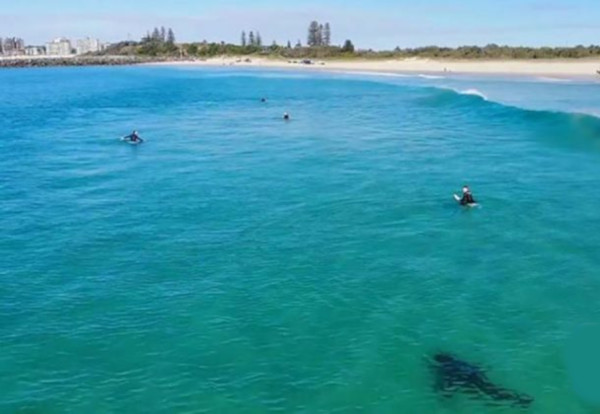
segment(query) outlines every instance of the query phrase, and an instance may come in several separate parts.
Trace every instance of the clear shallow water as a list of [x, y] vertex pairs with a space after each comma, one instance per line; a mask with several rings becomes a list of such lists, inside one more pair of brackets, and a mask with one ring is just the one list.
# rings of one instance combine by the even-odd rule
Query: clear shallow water
[[[55, 413], [289, 412], [304, 413], [490, 413], [519, 411], [509, 407], [492, 407], [459, 396], [448, 401], [435, 394], [424, 356], [443, 350], [490, 369], [491, 380], [535, 397], [532, 413], [594, 413], [570, 388], [563, 357], [564, 345], [575, 329], [599, 321], [600, 120], [587, 116], [524, 110], [430, 86], [464, 89], [483, 86], [470, 80], [347, 78], [322, 75], [144, 68], [8, 70], [0, 72], [0, 278], [0, 412]], [[570, 84], [487, 80], [486, 93], [493, 88], [535, 105], [541, 89], [593, 106], [592, 91], [600, 102], [599, 86], [589, 83], [579, 99]], [[458, 208], [450, 196], [468, 182], [483, 207], [468, 211]], [[148, 142], [136, 148], [117, 140], [135, 127]], [[294, 119], [286, 124], [279, 119], [288, 110]]]

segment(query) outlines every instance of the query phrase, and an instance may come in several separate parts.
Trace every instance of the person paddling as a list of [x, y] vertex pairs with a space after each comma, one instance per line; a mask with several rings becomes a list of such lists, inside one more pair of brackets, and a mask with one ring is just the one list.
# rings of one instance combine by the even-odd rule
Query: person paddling
[[287, 121], [289, 121], [290, 120], [290, 116], [286, 111], [283, 116], [283, 119]]
[[458, 201], [460, 205], [465, 206], [472, 206], [476, 204], [477, 204], [471, 192], [469, 187], [465, 185], [462, 190], [463, 194], [462, 197], [459, 196], [455, 194], [454, 196], [457, 201]]
[[141, 138], [136, 130], [134, 130], [131, 134], [124, 137], [122, 138], [125, 140], [127, 140], [136, 143], [140, 143], [144, 142], [142, 138]]

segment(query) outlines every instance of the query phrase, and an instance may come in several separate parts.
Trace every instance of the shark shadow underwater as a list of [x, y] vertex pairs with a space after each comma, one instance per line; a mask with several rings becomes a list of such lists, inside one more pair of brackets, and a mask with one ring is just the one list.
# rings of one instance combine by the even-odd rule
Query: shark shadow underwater
[[437, 353], [429, 361], [429, 363], [434, 375], [434, 390], [445, 397], [450, 398], [457, 393], [465, 394], [474, 399], [478, 399], [486, 401], [494, 405], [507, 405], [524, 408], [528, 408], [533, 402], [534, 398], [528, 395], [498, 385], [489, 380], [484, 370], [480, 367], [464, 361], [448, 353]]

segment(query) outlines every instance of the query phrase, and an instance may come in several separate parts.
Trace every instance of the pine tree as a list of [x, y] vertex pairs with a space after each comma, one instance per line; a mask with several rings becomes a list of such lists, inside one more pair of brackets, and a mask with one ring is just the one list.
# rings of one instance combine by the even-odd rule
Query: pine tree
[[244, 31], [242, 31], [241, 38], [241, 45], [242, 47], [246, 47], [247, 45], [247, 41], [246, 32]]
[[152, 40], [155, 41], [159, 41], [160, 39], [160, 32], [158, 28], [156, 27], [155, 27], [152, 34]]
[[252, 46], [256, 46], [256, 43], [254, 33], [255, 32], [251, 31], [249, 33], [249, 45]]
[[354, 53], [355, 49], [354, 45], [353, 44], [350, 40], [346, 40], [342, 48], [342, 52], [353, 53]]
[[166, 41], [168, 45], [173, 46], [175, 43], [175, 36], [173, 31], [170, 27], [168, 30], [167, 36], [167, 40]]
[[291, 43], [288, 39], [287, 44], [287, 49], [291, 49], [292, 48]]
[[309, 47], [313, 47], [318, 45], [318, 41], [319, 23], [316, 21], [312, 21], [310, 24], [308, 31], [307, 43]]
[[320, 24], [319, 27], [317, 34], [317, 40], [316, 38], [317, 44], [317, 46], [322, 46], [323, 44], [323, 36], [324, 28], [322, 24]]
[[166, 39], [167, 34], [164, 26], [162, 26], [160, 30], [160, 39], [162, 42], [166, 42], [167, 38]]
[[330, 24], [328, 23], [326, 23], [324, 28], [323, 37], [323, 41], [325, 46], [330, 46], [331, 44], [331, 31]]
[[302, 48], [302, 45], [300, 40], [297, 40], [297, 44], [296, 42], [295, 48]]
[[256, 37], [256, 46], [261, 47], [262, 47], [262, 39], [260, 33], [261, 32], [257, 32]]

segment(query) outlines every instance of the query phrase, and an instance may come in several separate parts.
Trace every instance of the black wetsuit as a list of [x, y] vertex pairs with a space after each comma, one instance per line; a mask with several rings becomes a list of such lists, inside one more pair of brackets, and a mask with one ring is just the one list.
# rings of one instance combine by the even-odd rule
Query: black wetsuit
[[124, 137], [127, 139], [131, 141], [132, 142], [143, 142], [143, 140], [138, 136], [140, 135], [135, 134], [131, 134], [131, 135]]
[[465, 205], [477, 204], [471, 193], [469, 192], [470, 193], [465, 193], [460, 201], [460, 204], [464, 206]]

